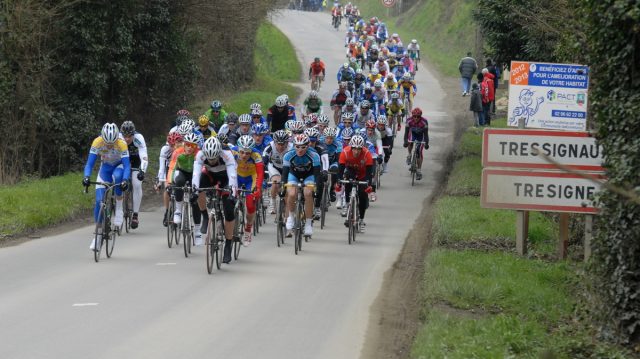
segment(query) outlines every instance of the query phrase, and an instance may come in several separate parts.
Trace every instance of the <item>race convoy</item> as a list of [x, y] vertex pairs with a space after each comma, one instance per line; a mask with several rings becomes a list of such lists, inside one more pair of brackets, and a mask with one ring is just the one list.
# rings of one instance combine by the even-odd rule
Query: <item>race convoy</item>
[[[388, 166], [391, 156], [403, 144], [408, 154], [406, 164], [413, 181], [422, 179], [423, 151], [429, 148], [428, 120], [421, 109], [413, 104], [420, 90], [414, 78], [418, 70], [419, 46], [416, 40], [404, 41], [377, 17], [364, 18], [356, 8], [339, 6], [336, 2], [333, 8], [330, 26], [339, 30], [344, 23], [344, 60], [339, 63], [328, 63], [316, 54], [308, 54], [313, 60], [305, 70], [311, 90], [302, 96], [297, 107], [286, 93], [276, 97], [272, 103], [254, 103], [238, 113], [228, 111], [221, 99], [213, 99], [205, 113], [194, 114], [188, 109], [178, 109], [158, 158], [149, 158], [144, 137], [136, 131], [132, 121], [106, 124], [92, 145], [85, 169], [84, 186], [96, 184], [95, 230], [89, 246], [97, 262], [103, 253], [112, 257], [116, 237], [124, 234], [122, 228], [139, 231], [161, 224], [166, 230], [166, 237], [158, 238], [158, 242], [184, 249], [185, 258], [205, 250], [207, 273], [238, 261], [242, 248], [275, 232], [277, 248], [291, 248], [296, 256], [315, 240], [322, 240], [324, 227], [331, 225], [344, 225], [344, 243], [350, 245], [358, 241], [366, 241], [366, 214], [376, 210], [376, 202], [394, 200], [383, 196], [385, 177], [407, 175], [391, 171]], [[163, 197], [164, 211], [156, 223], [141, 222], [138, 215], [142, 198], [142, 181], [152, 179], [146, 172], [150, 160], [159, 164], [154, 187]], [[102, 162], [97, 180], [91, 181], [91, 169], [99, 156]], [[274, 230], [264, 231], [265, 226], [271, 226]]]

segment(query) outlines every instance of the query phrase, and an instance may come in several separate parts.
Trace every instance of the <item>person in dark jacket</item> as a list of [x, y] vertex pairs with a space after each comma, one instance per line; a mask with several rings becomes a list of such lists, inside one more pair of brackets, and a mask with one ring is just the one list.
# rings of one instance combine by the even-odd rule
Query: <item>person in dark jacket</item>
[[466, 57], [462, 58], [459, 64], [459, 71], [461, 76], [462, 96], [466, 96], [469, 94], [469, 90], [471, 83], [471, 81], [478, 68], [475, 59], [471, 57], [471, 52], [468, 52]]
[[470, 105], [469, 109], [473, 112], [474, 120], [474, 127], [478, 127], [484, 124], [484, 118], [482, 102], [482, 98], [479, 87], [478, 83], [473, 83], [472, 86], [471, 92]]

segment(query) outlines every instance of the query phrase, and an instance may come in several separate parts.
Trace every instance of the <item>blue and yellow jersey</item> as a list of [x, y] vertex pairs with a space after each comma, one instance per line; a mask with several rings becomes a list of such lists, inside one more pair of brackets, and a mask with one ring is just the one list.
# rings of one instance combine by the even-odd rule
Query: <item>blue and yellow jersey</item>
[[108, 145], [100, 135], [92, 143], [89, 154], [87, 163], [86, 163], [84, 171], [84, 176], [87, 177], [91, 175], [95, 163], [98, 157], [99, 156], [103, 165], [106, 165], [110, 167], [115, 167], [121, 164], [123, 164], [125, 172], [123, 177], [126, 181], [130, 176], [130, 166], [128, 146], [126, 142], [119, 137], [113, 145]]
[[262, 161], [262, 157], [260, 153], [257, 149], [253, 148], [251, 155], [248, 160], [244, 161], [241, 160], [238, 152], [238, 147], [235, 146], [231, 148], [237, 163], [237, 168], [238, 186], [242, 186], [244, 184], [244, 189], [254, 189], [257, 183], [262, 181], [264, 174], [264, 169]]

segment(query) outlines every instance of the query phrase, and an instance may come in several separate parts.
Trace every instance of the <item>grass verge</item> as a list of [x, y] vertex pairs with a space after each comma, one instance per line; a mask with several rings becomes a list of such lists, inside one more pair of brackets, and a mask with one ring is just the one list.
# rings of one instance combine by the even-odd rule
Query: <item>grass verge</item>
[[[416, 335], [411, 353], [414, 358], [632, 358], [631, 354], [622, 348], [597, 340], [584, 312], [581, 296], [585, 279], [581, 277], [581, 265], [567, 261], [555, 262], [538, 259], [554, 257], [558, 227], [549, 215], [538, 212], [530, 212], [529, 245], [529, 259], [515, 255], [515, 212], [508, 210], [490, 210], [480, 208], [480, 192], [482, 131], [471, 127], [462, 136], [455, 153], [456, 160], [442, 196], [435, 202], [431, 235], [436, 246], [426, 257], [424, 274], [420, 287], [422, 306], [421, 317], [423, 325]], [[492, 120], [492, 127], [505, 127], [505, 119]]]
[[[0, 239], [11, 237], [73, 218], [81, 213], [87, 213], [93, 206], [94, 201], [93, 190], [85, 195], [81, 185], [82, 173], [70, 173], [65, 175], [44, 179], [23, 181], [20, 185], [0, 187]], [[297, 60], [294, 48], [284, 34], [272, 25], [265, 22], [258, 30], [255, 57], [256, 79], [241, 92], [212, 95], [210, 98], [195, 102], [189, 107], [193, 114], [202, 114], [208, 108], [212, 98], [222, 98], [227, 110], [242, 113], [247, 111], [251, 103], [258, 102], [265, 107], [272, 103], [276, 96], [286, 92], [294, 100], [299, 94], [299, 90], [283, 81], [297, 81], [301, 74], [301, 67]], [[145, 188], [150, 187], [157, 172], [157, 159], [163, 138], [148, 139], [150, 161]]]

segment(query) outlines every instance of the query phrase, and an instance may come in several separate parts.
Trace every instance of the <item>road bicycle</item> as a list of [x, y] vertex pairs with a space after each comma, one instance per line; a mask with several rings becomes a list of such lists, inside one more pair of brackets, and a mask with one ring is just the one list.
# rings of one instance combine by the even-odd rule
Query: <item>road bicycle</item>
[[351, 190], [349, 196], [349, 202], [347, 208], [346, 214], [346, 218], [348, 230], [348, 244], [352, 244], [356, 239], [356, 235], [360, 230], [361, 222], [359, 212], [359, 206], [358, 187], [361, 185], [365, 186], [369, 183], [365, 181], [349, 180], [339, 180], [344, 185], [351, 184]]
[[[380, 163], [376, 163], [374, 176], [373, 178], [373, 182], [375, 185], [376, 189], [380, 189], [381, 185], [382, 169], [382, 164]], [[384, 157], [384, 154], [380, 155], [378, 155]]]
[[412, 186], [414, 185], [415, 181], [416, 174], [419, 169], [417, 163], [418, 160], [420, 155], [420, 149], [423, 147], [421, 146], [427, 142], [419, 141], [409, 141], [409, 143], [413, 143], [413, 147], [411, 153], [410, 163], [409, 170], [411, 174], [412, 181], [411, 182]]
[[333, 27], [337, 30], [339, 30], [339, 28], [341, 21], [341, 16], [333, 16], [332, 23]]
[[240, 250], [242, 246], [241, 239], [244, 234], [244, 232], [246, 221], [246, 194], [253, 193], [253, 190], [242, 187], [237, 190], [238, 194], [238, 197], [234, 208], [235, 222], [233, 237], [233, 252], [234, 260], [237, 260], [239, 256]]
[[292, 229], [293, 233], [294, 243], [294, 252], [296, 255], [301, 251], [302, 245], [302, 240], [304, 236], [305, 242], [311, 237], [303, 234], [305, 225], [306, 223], [305, 204], [304, 188], [307, 187], [304, 183], [290, 184], [289, 183], [284, 186], [287, 187], [296, 187], [296, 206], [294, 210], [294, 225]]
[[175, 196], [172, 189], [172, 186], [168, 185], [166, 189], [170, 196], [169, 205], [166, 216], [167, 230], [167, 243], [169, 248], [172, 248], [173, 242], [178, 246], [180, 241], [180, 237], [178, 234], [178, 225], [173, 222], [173, 214], [175, 211]]
[[[123, 192], [123, 213], [124, 215], [123, 222], [119, 229], [119, 234], [121, 234], [124, 226], [126, 233], [129, 233], [131, 229], [131, 224], [133, 217], [133, 185]], [[137, 171], [141, 170], [138, 168], [131, 168], [132, 176], [137, 175]]]
[[320, 75], [312, 75], [311, 82], [311, 90], [319, 91], [321, 87], [321, 84], [324, 78]]
[[320, 215], [320, 219], [321, 229], [325, 227], [326, 214], [330, 205], [330, 192], [333, 188], [332, 178], [332, 174], [337, 174], [337, 168], [330, 168], [326, 179], [324, 185], [323, 190], [321, 196], [320, 212], [321, 211]]
[[[276, 197], [275, 212], [276, 212], [274, 222], [276, 226], [276, 236], [277, 248], [284, 244], [284, 239], [286, 235], [286, 214], [285, 193], [281, 190]], [[272, 181], [271, 184], [273, 185], [281, 183], [278, 181]]]
[[223, 247], [226, 239], [225, 235], [223, 201], [223, 196], [232, 194], [229, 188], [219, 188], [219, 186], [206, 188], [200, 188], [198, 192], [206, 192], [206, 206], [209, 218], [206, 235], [205, 243], [207, 272], [211, 274], [213, 270], [213, 265], [215, 261], [217, 269], [221, 269]]
[[189, 258], [188, 257], [191, 252], [191, 248], [194, 243], [194, 239], [192, 207], [192, 203], [191, 203], [193, 191], [191, 184], [187, 183], [183, 188], [184, 197], [183, 198], [182, 219], [180, 225], [180, 232], [182, 236], [183, 245], [185, 257]]
[[404, 89], [403, 92], [403, 103], [405, 111], [406, 117], [410, 116], [412, 109], [412, 95], [411, 90], [408, 90]]
[[[117, 184], [102, 182], [89, 182], [90, 185], [95, 185], [104, 186], [106, 189], [102, 199], [99, 204], [99, 211], [98, 220], [95, 225], [94, 236], [94, 248], [93, 253], [95, 262], [99, 262], [101, 255], [102, 249], [104, 246], [107, 258], [111, 258], [115, 244], [116, 236], [119, 229], [112, 221], [112, 216], [114, 215], [116, 206], [114, 192], [115, 187], [121, 184]], [[88, 185], [85, 189], [85, 193], [88, 193]]]

